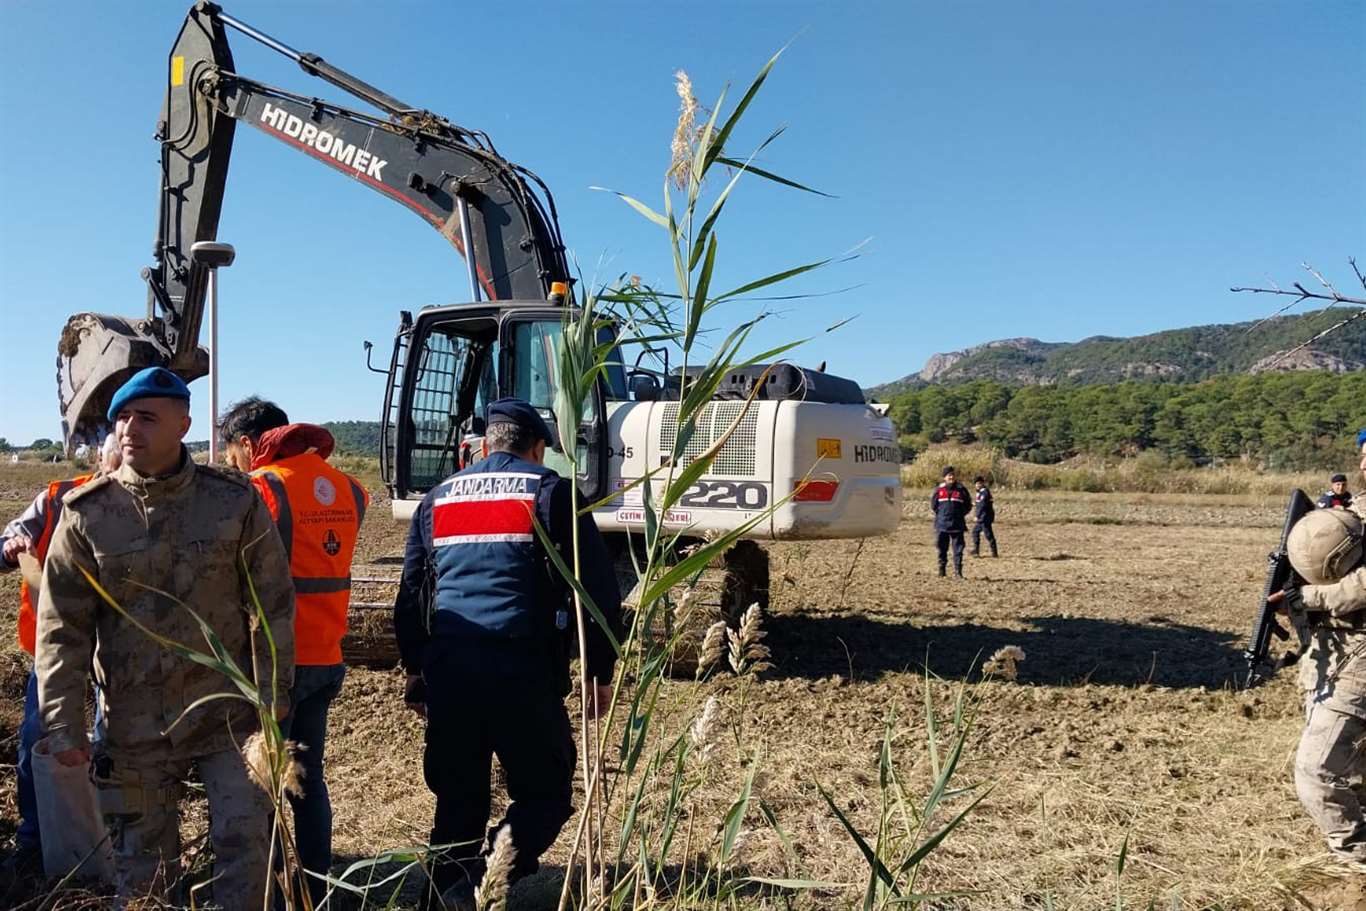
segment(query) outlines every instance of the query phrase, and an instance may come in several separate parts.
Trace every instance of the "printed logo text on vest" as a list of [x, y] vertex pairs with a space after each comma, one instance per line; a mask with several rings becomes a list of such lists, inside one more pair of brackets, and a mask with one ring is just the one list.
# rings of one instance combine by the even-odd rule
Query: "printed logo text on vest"
[[326, 131], [320, 130], [316, 125], [308, 123], [282, 109], [265, 103], [260, 120], [275, 130], [310, 147], [323, 156], [328, 156], [372, 178], [382, 181], [382, 169], [388, 163]]

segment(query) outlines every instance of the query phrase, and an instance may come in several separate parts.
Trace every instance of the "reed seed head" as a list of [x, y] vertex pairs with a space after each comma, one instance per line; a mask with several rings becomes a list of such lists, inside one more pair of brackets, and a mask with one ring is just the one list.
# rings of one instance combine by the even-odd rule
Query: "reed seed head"
[[697, 665], [697, 676], [699, 677], [716, 665], [726, 653], [727, 646], [728, 628], [724, 621], [717, 621], [707, 628], [704, 634]]
[[982, 676], [997, 676], [1009, 681], [1017, 681], [1018, 673], [1018, 663], [1025, 661], [1025, 653], [1020, 647], [1013, 645], [1006, 645], [994, 652], [982, 665]]
[[476, 907], [482, 911], [506, 911], [508, 891], [516, 855], [516, 850], [511, 840], [510, 826], [504, 825], [499, 829], [487, 862], [485, 874], [476, 892]]
[[697, 716], [689, 730], [689, 740], [695, 756], [704, 763], [709, 760], [714, 749], [713, 734], [720, 714], [719, 707], [719, 701], [716, 695], [711, 695], [707, 700], [701, 713]]
[[671, 144], [671, 163], [668, 173], [669, 178], [680, 191], [686, 187], [691, 169], [693, 147], [696, 137], [696, 121], [698, 104], [694, 95], [691, 82], [686, 72], [680, 69], [675, 73], [676, 91], [680, 99], [680, 112]]
[[772, 666], [768, 659], [772, 653], [761, 641], [767, 636], [761, 625], [762, 615], [757, 601], [749, 607], [744, 614], [738, 631], [728, 629], [729, 650], [728, 659], [732, 669], [738, 676], [747, 673], [756, 673]]

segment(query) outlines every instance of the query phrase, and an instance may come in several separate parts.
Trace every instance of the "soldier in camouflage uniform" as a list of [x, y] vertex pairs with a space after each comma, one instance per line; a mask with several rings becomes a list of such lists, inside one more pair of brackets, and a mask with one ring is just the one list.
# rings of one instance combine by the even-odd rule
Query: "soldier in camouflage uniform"
[[[1286, 546], [1293, 566], [1310, 584], [1271, 598], [1308, 626], [1309, 644], [1299, 662], [1299, 683], [1305, 694], [1306, 721], [1296, 754], [1295, 781], [1300, 801], [1340, 861], [1366, 873], [1366, 809], [1361, 796], [1366, 785], [1366, 755], [1359, 744], [1366, 738], [1366, 567], [1361, 564], [1364, 502], [1357, 498], [1345, 509], [1318, 509], [1298, 521]], [[1357, 437], [1363, 452], [1361, 470], [1366, 477], [1366, 432]]]
[[[270, 803], [266, 793], [251, 780], [239, 748], [258, 727], [254, 707], [239, 699], [213, 699], [187, 712], [196, 701], [237, 690], [225, 676], [164, 649], [102, 600], [82, 574], [88, 571], [132, 619], [164, 637], [206, 652], [204, 638], [188, 607], [212, 627], [227, 651], [248, 674], [255, 667], [267, 701], [273, 692], [288, 693], [293, 673], [293, 590], [285, 550], [267, 508], [244, 474], [195, 464], [180, 441], [189, 427], [188, 390], [179, 378], [159, 367], [135, 375], [116, 395], [108, 416], [116, 425], [124, 461], [117, 474], [95, 480], [69, 494], [46, 561], [38, 610], [37, 663], [40, 706], [54, 755], [65, 766], [90, 763], [100, 805], [111, 831], [119, 896], [164, 895], [177, 878], [179, 853], [177, 799], [192, 764], [196, 766], [208, 796], [216, 878], [213, 887], [216, 903], [229, 910], [261, 908], [268, 877]], [[106, 720], [105, 738], [90, 759], [84, 720], [85, 680], [92, 658]], [[255, 611], [246, 585], [248, 572], [275, 640], [279, 662], [273, 667], [263, 634], [252, 634]]]

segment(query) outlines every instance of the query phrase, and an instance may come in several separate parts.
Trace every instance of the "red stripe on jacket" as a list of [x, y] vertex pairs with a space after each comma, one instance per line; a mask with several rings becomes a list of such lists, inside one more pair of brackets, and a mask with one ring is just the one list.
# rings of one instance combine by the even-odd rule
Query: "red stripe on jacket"
[[534, 500], [528, 499], [492, 499], [461, 501], [443, 503], [439, 501], [433, 506], [432, 514], [434, 542], [453, 537], [488, 535], [529, 534], [533, 533], [532, 509]]

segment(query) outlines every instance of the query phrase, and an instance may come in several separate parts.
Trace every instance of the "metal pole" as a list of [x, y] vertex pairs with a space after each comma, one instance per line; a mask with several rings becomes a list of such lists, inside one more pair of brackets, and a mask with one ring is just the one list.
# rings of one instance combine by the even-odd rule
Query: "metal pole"
[[466, 262], [471, 292], [471, 300], [476, 303], [482, 301], [477, 275], [467, 202], [457, 194], [456, 199], [460, 221], [462, 240], [464, 247], [464, 257]]
[[219, 10], [213, 14], [220, 21], [296, 62], [302, 62], [304, 55], [289, 46]]
[[219, 363], [218, 350], [218, 305], [217, 268], [209, 268], [208, 301], [210, 329], [209, 364], [210, 393], [209, 400], [210, 417], [209, 424], [209, 464], [217, 464], [219, 460], [219, 443], [216, 425], [219, 411], [218, 394]]
[[413, 107], [373, 86], [328, 63], [318, 55], [299, 51], [217, 9], [212, 15], [225, 25], [235, 29], [253, 39], [298, 63], [307, 73], [321, 78], [395, 116], [417, 112]]
[[209, 240], [192, 243], [190, 252], [192, 262], [208, 270], [208, 285], [207, 294], [210, 328], [209, 359], [210, 397], [209, 458], [211, 463], [217, 463], [219, 450], [216, 426], [218, 415], [218, 372], [219, 362], [218, 339], [218, 290], [217, 273], [219, 268], [229, 266], [235, 261], [235, 249], [229, 244]]

